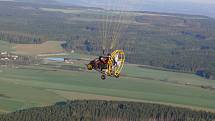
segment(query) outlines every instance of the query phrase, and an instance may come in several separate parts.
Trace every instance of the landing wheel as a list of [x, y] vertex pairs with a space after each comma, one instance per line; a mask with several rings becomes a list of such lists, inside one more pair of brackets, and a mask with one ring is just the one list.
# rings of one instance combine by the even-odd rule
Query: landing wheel
[[106, 79], [106, 76], [105, 75], [101, 75], [101, 79], [104, 80]]
[[121, 77], [120, 76], [120, 74], [116, 73], [115, 76], [117, 78]]
[[93, 68], [92, 64], [87, 64], [87, 68], [88, 70], [92, 70]]

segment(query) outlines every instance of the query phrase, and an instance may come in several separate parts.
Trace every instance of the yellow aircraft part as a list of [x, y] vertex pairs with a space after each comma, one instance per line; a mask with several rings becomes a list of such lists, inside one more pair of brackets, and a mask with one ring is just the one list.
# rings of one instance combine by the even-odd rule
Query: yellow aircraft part
[[[125, 55], [123, 51], [121, 50], [115, 50], [112, 54], [111, 52], [111, 56], [108, 62], [108, 69], [107, 73], [110, 77], [112, 75], [116, 77], [120, 77], [119, 76], [124, 65], [125, 59]], [[117, 60], [115, 60], [116, 58], [117, 56]], [[118, 62], [115, 62], [116, 61]]]

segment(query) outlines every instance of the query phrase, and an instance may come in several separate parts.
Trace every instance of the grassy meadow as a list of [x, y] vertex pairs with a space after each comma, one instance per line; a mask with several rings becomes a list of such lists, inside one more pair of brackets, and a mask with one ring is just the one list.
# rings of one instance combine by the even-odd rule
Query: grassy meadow
[[[215, 102], [214, 104], [215, 96], [215, 90], [205, 89], [201, 88], [201, 84], [215, 86], [215, 80], [205, 80], [192, 74], [188, 74], [146, 69], [137, 67], [134, 65], [126, 65], [124, 70], [123, 75], [120, 79], [110, 78], [106, 80], [100, 80], [100, 76], [98, 73], [85, 71], [74, 71], [58, 69], [54, 69], [48, 66], [44, 67], [29, 67], [7, 68], [1, 67], [0, 78], [0, 91], [2, 96], [0, 99], [0, 109], [5, 112], [9, 111], [13, 111], [29, 107], [49, 105], [55, 102], [64, 100], [87, 99], [115, 100], [134, 101], [142, 102], [141, 101], [151, 102], [196, 108], [200, 109], [213, 110], [215, 109]], [[190, 86], [185, 84], [190, 83]]]

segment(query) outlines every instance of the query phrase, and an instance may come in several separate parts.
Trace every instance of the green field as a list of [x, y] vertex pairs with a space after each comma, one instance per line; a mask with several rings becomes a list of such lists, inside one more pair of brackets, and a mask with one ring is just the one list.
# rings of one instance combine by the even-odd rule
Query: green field
[[[82, 72], [75, 71], [57, 70], [47, 66], [35, 67], [13, 68], [8, 68], [0, 67], [0, 95], [5, 95], [0, 98], [0, 112], [7, 112], [37, 106], [41, 106], [53, 104], [54, 102], [71, 99], [94, 99], [115, 100], [138, 101], [143, 101], [160, 103], [165, 104], [175, 104], [179, 106], [191, 107], [201, 109], [215, 110], [215, 90], [201, 88], [202, 85], [215, 87], [215, 80], [206, 80], [191, 74], [178, 73], [147, 69], [137, 67], [134, 65], [126, 65], [123, 73], [124, 75], [120, 79], [110, 78], [106, 80], [102, 81], [97, 73], [84, 71]], [[189, 85], [185, 84], [189, 83]]]
[[13, 45], [7, 42], [0, 40], [0, 51], [12, 51], [13, 49]]
[[64, 51], [62, 47], [61, 46], [62, 42], [56, 41], [49, 41], [45, 42], [41, 44], [17, 44], [14, 46], [15, 50], [15, 51], [17, 54], [30, 55], [39, 55], [43, 54], [56, 53], [63, 53]]
[[45, 55], [51, 53], [49, 54], [58, 53], [64, 53], [64, 51], [62, 47], [61, 46], [62, 42], [54, 41], [48, 41], [41, 44], [12, 44], [6, 41], [4, 41], [0, 40], [0, 51], [6, 51], [22, 55], [28, 55], [32, 56], [39, 55]]

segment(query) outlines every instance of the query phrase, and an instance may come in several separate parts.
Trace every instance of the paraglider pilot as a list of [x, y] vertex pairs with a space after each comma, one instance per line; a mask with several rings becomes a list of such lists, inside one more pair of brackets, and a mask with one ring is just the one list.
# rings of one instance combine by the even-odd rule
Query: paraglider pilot
[[90, 62], [91, 63], [87, 65], [87, 68], [90, 70], [94, 69], [97, 70], [103, 71], [103, 69], [107, 69], [108, 63], [109, 59], [110, 61], [111, 55], [109, 54], [106, 55], [108, 56], [101, 56], [97, 59], [94, 60]]

